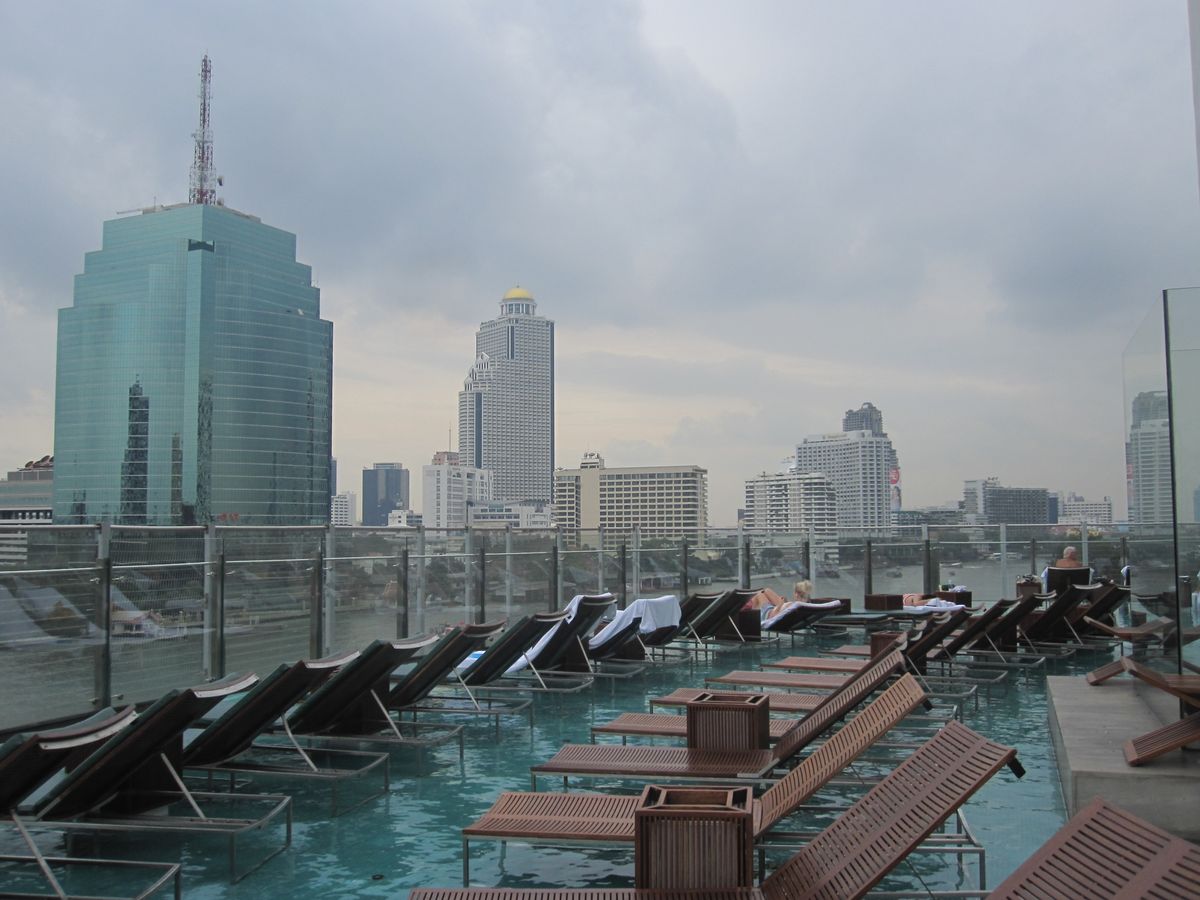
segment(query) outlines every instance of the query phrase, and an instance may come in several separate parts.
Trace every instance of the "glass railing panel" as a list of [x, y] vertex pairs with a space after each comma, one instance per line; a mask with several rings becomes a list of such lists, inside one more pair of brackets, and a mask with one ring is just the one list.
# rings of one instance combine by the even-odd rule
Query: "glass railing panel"
[[23, 565], [19, 574], [0, 574], [0, 638], [5, 652], [0, 653], [0, 673], [4, 686], [0, 708], [0, 728], [13, 728], [29, 723], [85, 714], [95, 708], [101, 696], [106, 647], [105, 636], [99, 627], [100, 589], [98, 569], [34, 569]]

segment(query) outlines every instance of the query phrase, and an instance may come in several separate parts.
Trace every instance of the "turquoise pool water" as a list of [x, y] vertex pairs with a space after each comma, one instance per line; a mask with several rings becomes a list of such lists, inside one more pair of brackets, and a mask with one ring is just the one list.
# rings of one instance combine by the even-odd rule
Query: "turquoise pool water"
[[[293, 786], [276, 781], [264, 790], [288, 790], [297, 797], [292, 847], [238, 884], [228, 883], [225, 847], [219, 840], [185, 843], [182, 850], [139, 842], [99, 844], [100, 852], [149, 858], [183, 858], [185, 896], [191, 898], [404, 897], [411, 887], [461, 885], [461, 828], [486, 809], [501, 790], [528, 790], [530, 764], [547, 758], [564, 742], [587, 742], [590, 725], [629, 710], [645, 711], [648, 698], [682, 686], [701, 684], [704, 674], [750, 667], [793, 653], [812, 654], [846, 640], [809, 637], [768, 646], [719, 652], [711, 665], [677, 662], [650, 667], [643, 677], [610, 683], [602, 681], [578, 695], [536, 696], [533, 730], [523, 718], [504, 719], [499, 738], [487, 717], [465, 719], [465, 757], [460, 764], [456, 743], [423, 753], [401, 751], [393, 754], [391, 792], [335, 819], [328, 816], [328, 789], [316, 788], [297, 794]], [[1020, 782], [1004, 769], [965, 808], [971, 827], [987, 850], [988, 881], [993, 887], [1064, 822], [1065, 812], [1047, 727], [1045, 673], [1025, 677], [1010, 673], [1007, 686], [980, 696], [978, 711], [968, 702], [964, 722], [995, 740], [1016, 746], [1027, 774]], [[498, 843], [472, 845], [472, 884], [509, 886], [574, 886], [629, 885], [632, 880], [632, 851], [559, 850], [510, 844], [502, 860]], [[974, 887], [974, 870], [961, 876], [951, 858], [922, 856], [881, 887]], [[1095, 655], [1049, 664], [1052, 674], [1081, 674], [1104, 660]], [[818, 828], [822, 821], [816, 813], [799, 815], [791, 824], [797, 828]], [[613, 783], [599, 789], [635, 791], [637, 786]], [[837, 798], [846, 792], [836, 787], [817, 799]], [[539, 788], [552, 791], [556, 786], [542, 780]]]

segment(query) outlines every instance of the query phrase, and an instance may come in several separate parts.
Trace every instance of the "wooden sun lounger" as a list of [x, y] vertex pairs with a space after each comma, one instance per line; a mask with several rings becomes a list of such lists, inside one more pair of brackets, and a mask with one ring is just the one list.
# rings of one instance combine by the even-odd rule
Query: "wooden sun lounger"
[[812, 674], [742, 670], [734, 670], [723, 675], [707, 677], [705, 683], [712, 684], [806, 690], [833, 690], [845, 685], [848, 676], [842, 675]]
[[1139, 818], [1097, 798], [1079, 812], [990, 894], [991, 900], [1019, 900], [1023, 898], [1052, 897], [1058, 900], [1093, 900], [1097, 898], [1194, 897], [1200, 890], [1200, 846], [1177, 838]]
[[1200, 675], [1178, 675], [1161, 673], [1128, 657], [1122, 657], [1087, 674], [1086, 679], [1089, 684], [1094, 685], [1100, 684], [1117, 675], [1128, 673], [1145, 683], [1174, 696], [1195, 708], [1200, 709]]
[[[229, 840], [230, 880], [237, 881], [288, 847], [292, 841], [291, 797], [266, 794], [200, 792], [188, 789], [179, 773], [182, 739], [186, 729], [224, 699], [248, 689], [258, 680], [254, 675], [236, 676], [180, 691], [169, 692], [29, 804], [31, 813], [37, 824], [68, 831], [225, 835]], [[284, 839], [248, 869], [238, 874], [236, 838], [247, 833], [258, 834], [282, 818], [284, 827]], [[219, 806], [235, 806], [238, 814], [216, 815]], [[251, 816], [245, 814], [256, 807], [262, 811]]]
[[576, 900], [623, 900], [690, 897], [694, 900], [802, 900], [806, 898], [859, 898], [872, 888], [1001, 768], [1015, 761], [1015, 749], [991, 742], [957, 722], [951, 722], [766, 879], [759, 888], [715, 889], [701, 893], [624, 890], [530, 889], [415, 889], [409, 900], [548, 900], [555, 897]]
[[228, 774], [232, 785], [237, 775], [276, 777], [321, 781], [332, 784], [332, 811], [335, 815], [352, 807], [339, 809], [339, 782], [379, 773], [381, 777], [380, 791], [358, 799], [357, 805], [387, 791], [390, 783], [387, 755], [348, 749], [304, 748], [287, 732], [288, 743], [255, 742], [302, 697], [338, 669], [358, 656], [357, 650], [317, 660], [301, 660], [291, 665], [282, 665], [256, 684], [232, 706], [185, 743], [182, 756], [182, 768], [206, 771], [212, 775]]
[[[827, 699], [827, 694], [775, 693], [766, 693], [771, 713], [791, 714], [811, 711]], [[703, 688], [678, 688], [670, 694], [652, 698], [649, 702], [652, 709], [657, 706], [674, 707], [682, 707], [702, 693], [710, 693]]]
[[[851, 678], [843, 689], [834, 693], [785, 733], [771, 750], [751, 750], [732, 752], [696, 750], [681, 747], [602, 744], [567, 744], [547, 762], [531, 767], [531, 786], [535, 789], [538, 775], [581, 776], [607, 776], [645, 780], [659, 779], [696, 781], [742, 779], [763, 780], [781, 762], [789, 759], [843, 718], [894, 673], [902, 669], [904, 662], [897, 651], [879, 658], [869, 667]], [[674, 720], [683, 717], [665, 716]]]
[[1001, 599], [978, 615], [972, 617], [964, 623], [962, 628], [941, 646], [929, 652], [928, 660], [947, 660], [979, 638], [1013, 605], [1015, 601], [1005, 599]]
[[[606, 795], [590, 793], [545, 793], [505, 792], [481, 818], [463, 829], [464, 885], [469, 883], [469, 844], [472, 839], [581, 844], [633, 843], [635, 835], [634, 811], [641, 799], [638, 795]], [[925, 692], [911, 675], [903, 676], [754, 802], [753, 816], [755, 837], [759, 838], [792, 813], [925, 700]]]
[[1136, 643], [1154, 640], [1163, 641], [1174, 628], [1175, 624], [1174, 620], [1167, 618], [1157, 618], [1153, 620], [1149, 620], [1138, 626], [1111, 626], [1085, 615], [1081, 620], [1094, 630], [1123, 642]]
[[764, 669], [774, 669], [808, 671], [814, 671], [849, 674], [861, 670], [867, 663], [867, 659], [833, 659], [825, 657], [791, 656], [775, 662], [762, 664]]
[[1168, 753], [1200, 741], [1200, 712], [1195, 712], [1181, 719], [1131, 739], [1122, 747], [1127, 764], [1133, 766], [1140, 766]]

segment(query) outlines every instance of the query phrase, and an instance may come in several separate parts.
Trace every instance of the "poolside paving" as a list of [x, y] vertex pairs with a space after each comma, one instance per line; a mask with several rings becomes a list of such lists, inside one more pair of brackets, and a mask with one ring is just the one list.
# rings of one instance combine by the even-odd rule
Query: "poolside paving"
[[1125, 741], [1178, 719], [1178, 701], [1169, 695], [1129, 678], [1117, 678], [1093, 687], [1083, 677], [1051, 675], [1047, 680], [1050, 727], [1068, 813], [1073, 815], [1098, 795], [1178, 836], [1197, 841], [1200, 837], [1200, 751], [1186, 750], [1168, 754], [1142, 766], [1127, 766], [1122, 752]]

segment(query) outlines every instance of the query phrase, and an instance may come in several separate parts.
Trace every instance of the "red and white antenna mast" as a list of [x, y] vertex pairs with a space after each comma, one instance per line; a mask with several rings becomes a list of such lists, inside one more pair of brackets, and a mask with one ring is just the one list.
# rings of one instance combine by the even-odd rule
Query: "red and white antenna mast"
[[211, 91], [211, 63], [206, 53], [201, 64], [200, 114], [199, 127], [193, 136], [195, 141], [193, 163], [190, 175], [189, 203], [196, 204], [215, 205], [217, 202], [216, 191], [218, 180], [214, 173], [213, 162], [213, 139], [210, 121]]

